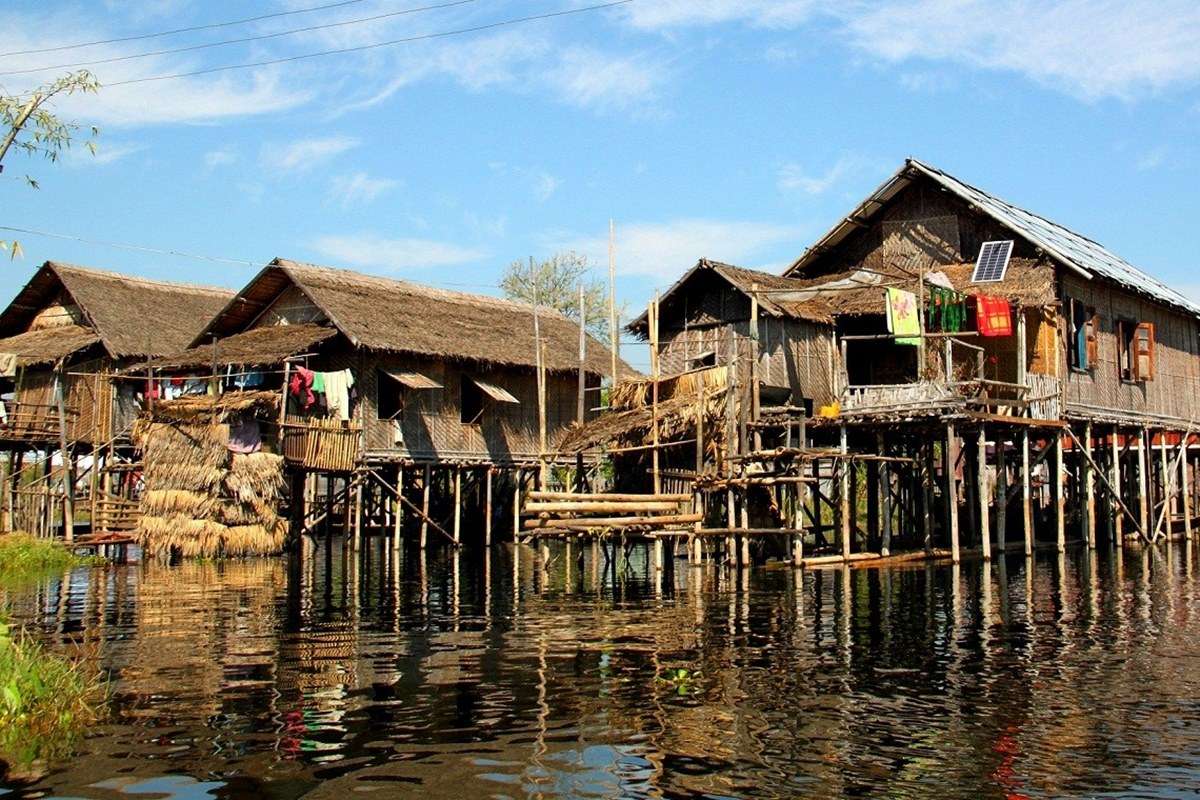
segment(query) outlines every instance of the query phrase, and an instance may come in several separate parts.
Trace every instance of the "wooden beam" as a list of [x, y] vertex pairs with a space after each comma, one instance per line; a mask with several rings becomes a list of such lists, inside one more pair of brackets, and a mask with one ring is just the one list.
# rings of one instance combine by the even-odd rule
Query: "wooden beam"
[[1024, 551], [1026, 556], [1032, 555], [1034, 538], [1031, 487], [1031, 477], [1029, 430], [1027, 429], [1021, 432], [1022, 461], [1021, 480]]
[[955, 474], [960, 450], [960, 446], [953, 423], [948, 423], [945, 428], [944, 453], [943, 451], [946, 510], [946, 520], [950, 540], [951, 558], [957, 564], [960, 559], [959, 520], [957, 485]]
[[987, 476], [987, 453], [986, 432], [984, 427], [980, 426], [977, 436], [977, 463], [976, 467], [978, 512], [978, 521], [983, 560], [990, 560], [991, 556], [990, 511], [990, 494]]
[[1084, 490], [1084, 537], [1089, 549], [1095, 549], [1096, 514], [1095, 495], [1095, 473], [1090, 456], [1093, 446], [1093, 427], [1090, 421], [1085, 424], [1083, 446], [1088, 456], [1080, 459], [1080, 468], [1083, 472]]

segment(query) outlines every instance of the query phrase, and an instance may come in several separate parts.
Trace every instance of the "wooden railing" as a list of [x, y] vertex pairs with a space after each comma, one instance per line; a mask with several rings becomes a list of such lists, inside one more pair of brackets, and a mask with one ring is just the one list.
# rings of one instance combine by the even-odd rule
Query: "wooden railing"
[[359, 460], [363, 445], [362, 426], [355, 423], [341, 420], [306, 420], [289, 417], [282, 425], [283, 455], [288, 461], [311, 469], [327, 471], [348, 472], [355, 468]]
[[[33, 440], [56, 441], [59, 435], [60, 425], [57, 407], [50, 405], [17, 402], [6, 403], [7, 419], [0, 428], [0, 433], [7, 437]], [[77, 410], [68, 407], [65, 411], [64, 416], [68, 432], [79, 415]]]

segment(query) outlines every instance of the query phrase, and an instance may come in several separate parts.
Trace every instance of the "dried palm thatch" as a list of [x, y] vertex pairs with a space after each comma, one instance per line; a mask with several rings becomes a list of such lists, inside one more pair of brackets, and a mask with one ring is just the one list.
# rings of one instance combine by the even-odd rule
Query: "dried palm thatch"
[[[284, 489], [283, 457], [269, 453], [233, 454], [228, 450], [229, 424], [164, 422], [144, 416], [135, 429], [135, 442], [143, 452], [145, 487], [140, 502], [140, 518], [134, 535], [149, 554], [160, 555], [175, 553], [185, 556], [235, 556], [275, 553], [283, 548], [288, 528], [277, 512]], [[207, 414], [211, 418], [215, 405], [209, 400]]]
[[171, 421], [189, 423], [199, 422], [226, 421], [231, 415], [239, 415], [258, 410], [270, 411], [279, 409], [280, 395], [277, 391], [242, 391], [240, 392], [228, 392], [217, 396], [203, 395], [189, 395], [156, 403], [153, 408], [152, 419], [161, 422]]

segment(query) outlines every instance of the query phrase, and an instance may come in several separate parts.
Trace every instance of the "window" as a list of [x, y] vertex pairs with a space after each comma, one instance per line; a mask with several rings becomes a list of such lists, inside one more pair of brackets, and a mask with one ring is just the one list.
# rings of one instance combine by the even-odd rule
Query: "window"
[[460, 379], [460, 421], [465, 424], [473, 424], [477, 422], [482, 414], [484, 407], [484, 394], [476, 383], [464, 374]]
[[688, 362], [690, 369], [696, 369], [712, 367], [716, 367], [716, 353], [713, 351], [706, 351], [698, 355], [690, 358]]
[[1118, 365], [1120, 377], [1123, 381], [1136, 382], [1153, 380], [1155, 372], [1155, 329], [1153, 323], [1124, 320], [1117, 321], [1118, 357]]
[[381, 420], [395, 419], [401, 415], [403, 410], [403, 386], [384, 370], [377, 370], [377, 418]]
[[1068, 327], [1067, 344], [1068, 366], [1075, 371], [1090, 371], [1096, 368], [1098, 360], [1098, 317], [1094, 308], [1085, 306], [1082, 302], [1068, 297], [1064, 304]]

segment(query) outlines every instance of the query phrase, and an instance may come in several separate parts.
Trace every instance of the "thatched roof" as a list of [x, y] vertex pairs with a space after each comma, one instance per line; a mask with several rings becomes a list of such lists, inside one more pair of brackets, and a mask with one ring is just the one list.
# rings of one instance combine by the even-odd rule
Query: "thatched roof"
[[1200, 316], [1200, 305], [1164, 283], [1129, 263], [1093, 240], [1032, 212], [1021, 208], [969, 184], [938, 168], [910, 158], [850, 214], [842, 219], [787, 269], [786, 275], [799, 276], [820, 257], [884, 211], [895, 198], [914, 181], [929, 180], [1047, 254], [1064, 267], [1085, 279], [1103, 279], [1194, 316]]
[[[110, 357], [117, 358], [156, 356], [180, 351], [193, 340], [197, 332], [233, 295], [228, 289], [152, 280], [49, 261], [45, 262], [0, 315], [0, 336], [11, 337], [27, 333], [38, 313], [55, 304], [69, 304], [78, 309], [78, 325], [92, 330]], [[56, 337], [49, 334], [42, 342], [46, 353], [53, 351], [61, 355], [71, 336], [80, 341], [84, 338], [75, 331], [62, 333], [65, 342], [52, 344]]]
[[92, 329], [77, 325], [64, 325], [56, 327], [34, 330], [8, 337], [0, 340], [0, 354], [15, 354], [17, 366], [35, 366], [54, 363], [63, 358], [92, 346], [100, 342], [100, 338]]
[[149, 369], [162, 369], [166, 370], [203, 368], [216, 362], [218, 366], [270, 366], [279, 364], [290, 357], [309, 352], [326, 340], [338, 335], [338, 331], [332, 327], [314, 324], [298, 324], [260, 327], [218, 340], [215, 346], [211, 343], [190, 348], [182, 353], [151, 360], [137, 365], [134, 369], [139, 372]]
[[[667, 305], [676, 296], [688, 290], [688, 284], [707, 275], [717, 275], [734, 288], [749, 296], [757, 285], [759, 296], [760, 313], [770, 316], [782, 318], [790, 317], [821, 323], [831, 323], [831, 316], [816, 303], [793, 303], [772, 291], [793, 288], [796, 284], [794, 280], [772, 273], [739, 267], [702, 257], [698, 262], [674, 283], [660, 299], [660, 305]], [[627, 330], [644, 337], [648, 335], [648, 311], [643, 313], [628, 324]]]
[[[288, 287], [296, 286], [354, 346], [377, 351], [412, 353], [442, 358], [531, 367], [535, 364], [532, 311], [529, 305], [492, 297], [442, 290], [413, 283], [276, 258], [229, 303], [193, 342], [199, 345], [214, 336], [228, 336], [243, 330]], [[579, 325], [545, 306], [539, 312], [547, 368], [553, 371], [575, 371], [578, 367]], [[611, 370], [609, 348], [588, 335], [586, 365], [589, 373], [605, 375]], [[637, 373], [622, 363], [623, 375]]]
[[276, 391], [243, 391], [239, 392], [227, 392], [216, 396], [206, 395], [186, 395], [175, 399], [158, 401], [142, 412], [142, 419], [157, 422], [170, 421], [184, 423], [211, 421], [215, 416], [217, 420], [224, 420], [231, 416], [257, 410], [278, 410], [281, 395]]
[[[796, 292], [780, 296], [780, 300], [800, 305], [810, 304], [834, 316], [884, 315], [886, 311], [883, 287], [892, 286], [916, 292], [918, 285], [918, 276], [902, 272], [883, 274], [884, 270], [870, 272], [852, 267], [842, 272], [810, 279], [793, 278], [788, 280], [797, 288]], [[1003, 280], [998, 282], [975, 283], [971, 281], [974, 264], [964, 263], [938, 266], [929, 272], [943, 274], [954, 289], [965, 294], [1005, 297], [1019, 306], [1038, 307], [1055, 303], [1053, 267], [1045, 261], [1013, 257]], [[852, 288], [859, 283], [863, 288]], [[927, 278], [927, 284], [935, 282]]]

